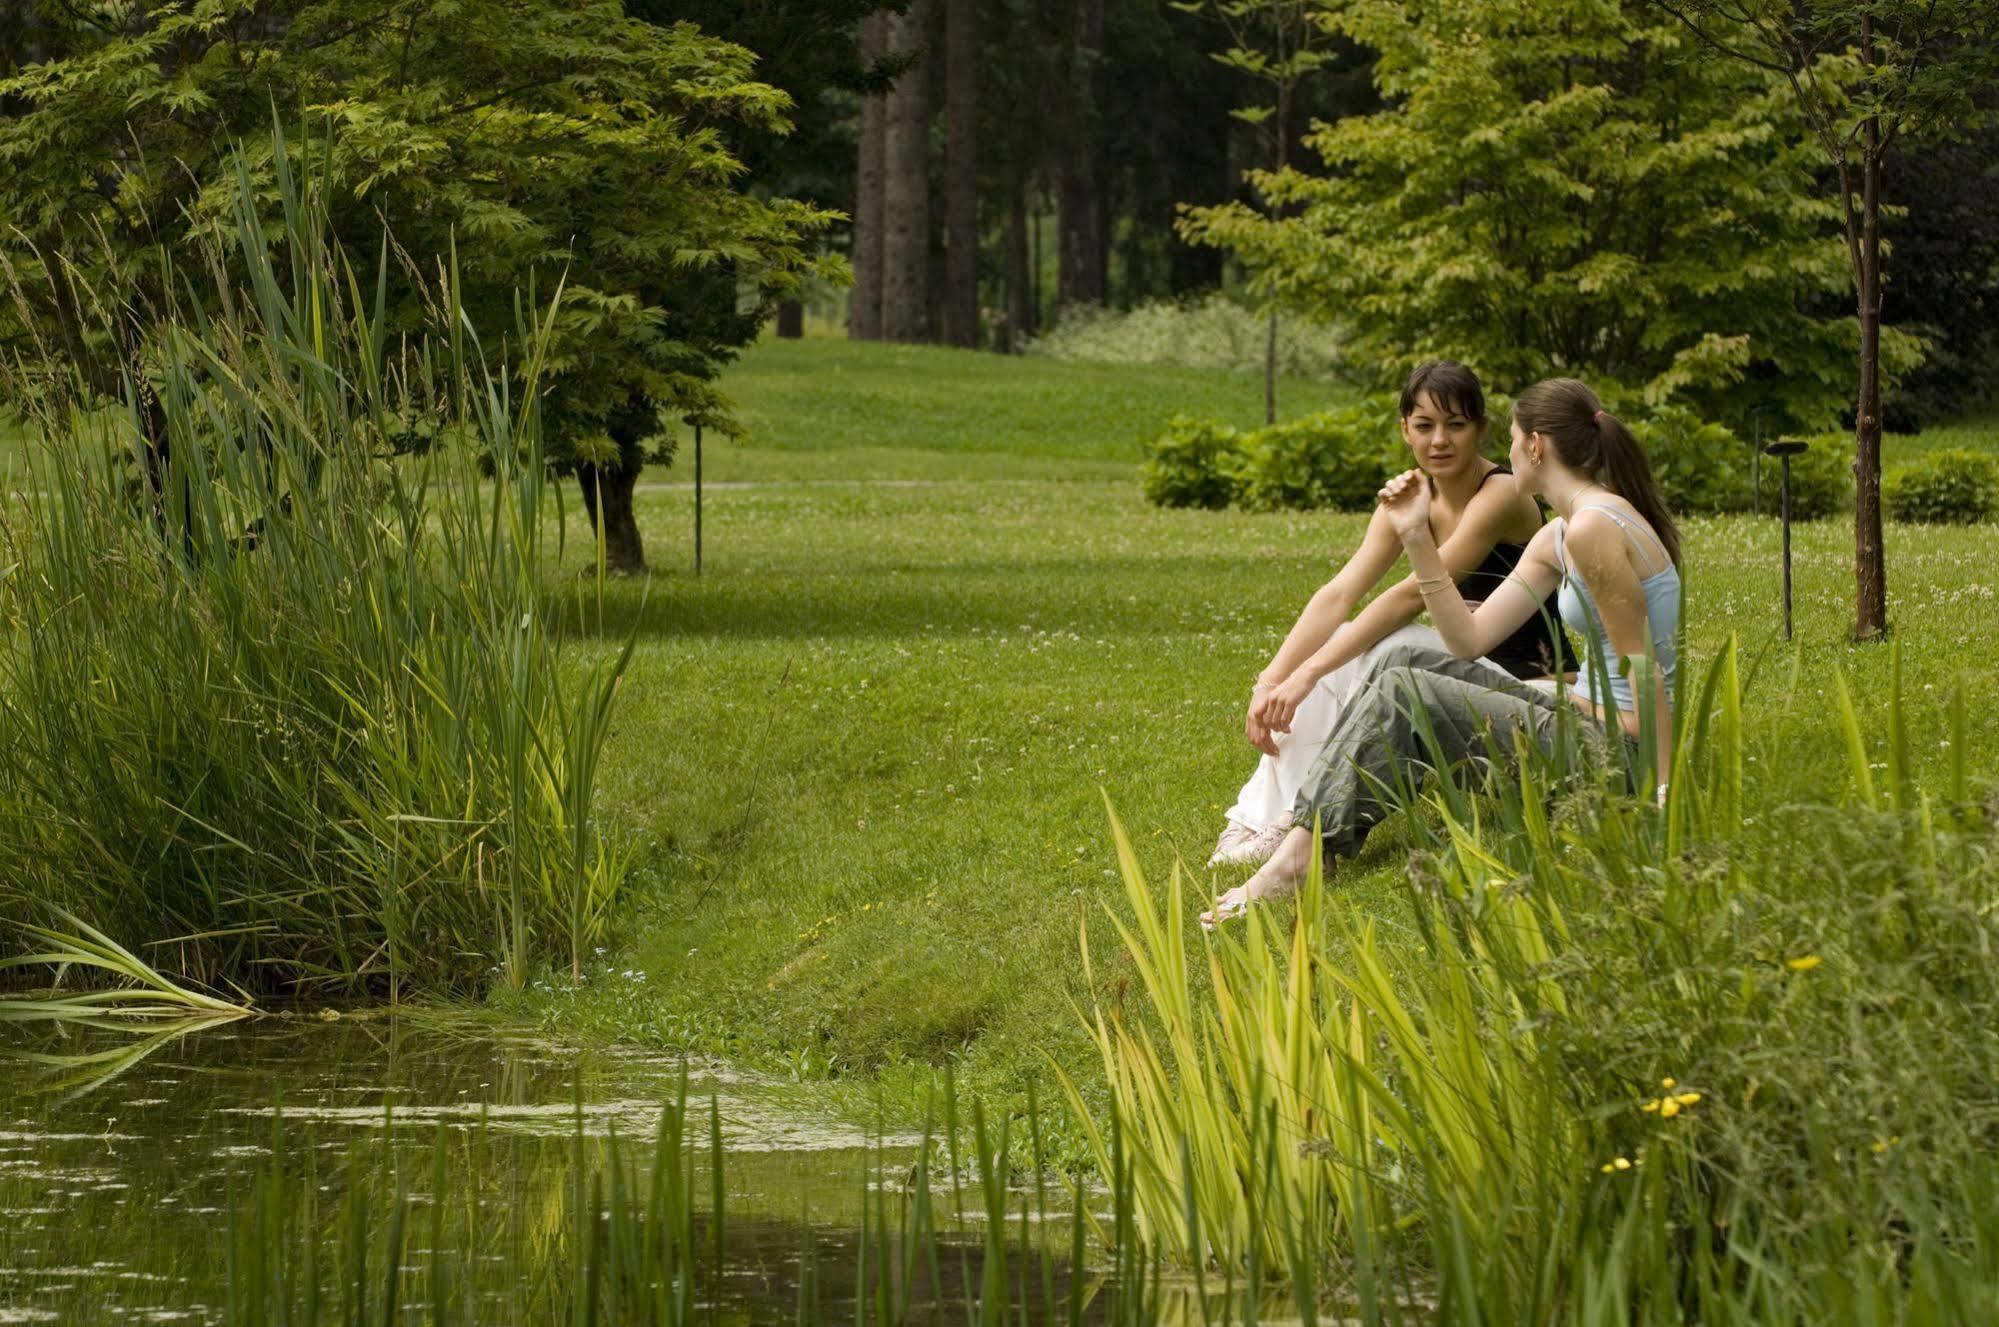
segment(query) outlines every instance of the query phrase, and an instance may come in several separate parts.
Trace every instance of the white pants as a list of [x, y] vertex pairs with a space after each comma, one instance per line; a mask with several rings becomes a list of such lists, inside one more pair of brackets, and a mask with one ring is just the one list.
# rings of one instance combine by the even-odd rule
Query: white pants
[[[1395, 643], [1425, 644], [1443, 651], [1446, 647], [1433, 628], [1412, 623], [1394, 632], [1322, 679], [1295, 712], [1290, 733], [1274, 735], [1279, 753], [1274, 757], [1264, 754], [1227, 814], [1228, 820], [1257, 830], [1290, 814], [1308, 774], [1314, 768], [1345, 707], [1366, 680], [1375, 653]], [[1350, 627], [1343, 623], [1334, 634], [1334, 639]], [[1552, 691], [1554, 684], [1550, 679], [1543, 685]]]

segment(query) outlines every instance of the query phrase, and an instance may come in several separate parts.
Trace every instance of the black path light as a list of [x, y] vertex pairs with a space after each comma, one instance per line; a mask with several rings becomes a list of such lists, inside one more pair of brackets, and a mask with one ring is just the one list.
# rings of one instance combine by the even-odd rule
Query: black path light
[[1794, 439], [1781, 439], [1762, 447], [1763, 452], [1779, 458], [1781, 463], [1780, 492], [1782, 535], [1782, 587], [1785, 640], [1791, 640], [1793, 632], [1792, 607], [1792, 576], [1790, 482], [1791, 458], [1807, 450], [1807, 442]]

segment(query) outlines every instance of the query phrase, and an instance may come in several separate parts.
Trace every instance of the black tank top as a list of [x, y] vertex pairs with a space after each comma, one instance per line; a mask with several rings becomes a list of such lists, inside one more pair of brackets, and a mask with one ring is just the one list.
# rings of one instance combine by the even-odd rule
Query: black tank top
[[[1517, 677], [1528, 679], [1575, 671], [1573, 655], [1558, 617], [1548, 608], [1525, 620], [1511, 635], [1488, 652], [1487, 657]], [[1501, 542], [1458, 584], [1461, 594], [1468, 601], [1482, 601], [1492, 596], [1512, 573], [1525, 552], [1526, 544]], [[1507, 467], [1501, 464], [1487, 475], [1481, 486], [1495, 475], [1511, 473]]]

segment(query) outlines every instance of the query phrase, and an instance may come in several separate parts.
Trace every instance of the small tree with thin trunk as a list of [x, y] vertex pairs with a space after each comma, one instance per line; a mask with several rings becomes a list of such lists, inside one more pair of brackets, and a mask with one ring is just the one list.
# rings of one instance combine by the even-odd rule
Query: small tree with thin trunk
[[1779, 74], [1788, 81], [1837, 181], [1838, 197], [1857, 307], [1859, 358], [1855, 421], [1856, 639], [1877, 639], [1887, 632], [1887, 597], [1881, 511], [1881, 342], [1884, 277], [1882, 236], [1883, 160], [1897, 140], [1947, 134], [1975, 114], [1978, 93], [1999, 77], [1999, 8], [1989, 0], [1845, 0], [1778, 3], [1767, 0], [1653, 0], [1720, 54]]
[[[1322, 0], [1178, 0], [1172, 6], [1183, 12], [1208, 15], [1221, 23], [1231, 44], [1213, 57], [1263, 89], [1263, 101], [1236, 108], [1231, 115], [1259, 131], [1266, 170], [1279, 175], [1290, 166], [1290, 149], [1296, 133], [1295, 104], [1300, 83], [1331, 60], [1329, 28], [1321, 18]], [[1264, 375], [1266, 424], [1276, 422], [1276, 364], [1280, 314], [1273, 299], [1267, 315]]]

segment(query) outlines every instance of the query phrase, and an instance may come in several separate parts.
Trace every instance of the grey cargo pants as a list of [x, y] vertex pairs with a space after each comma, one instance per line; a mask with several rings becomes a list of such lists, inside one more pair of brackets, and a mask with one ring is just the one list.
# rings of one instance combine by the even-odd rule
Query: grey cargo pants
[[[1527, 685], [1487, 660], [1458, 658], [1431, 645], [1396, 643], [1378, 652], [1369, 677], [1341, 715], [1317, 765], [1308, 776], [1293, 807], [1294, 824], [1320, 824], [1327, 857], [1354, 857], [1371, 828], [1394, 809], [1383, 790], [1418, 784], [1440, 756], [1448, 769], [1469, 762], [1485, 763], [1492, 748], [1510, 759], [1518, 731], [1546, 754], [1562, 753], [1574, 763], [1622, 756], [1629, 771], [1637, 743], [1626, 737], [1621, 754], [1606, 741], [1603, 726], [1550, 691]], [[1422, 736], [1419, 716], [1425, 716], [1437, 743], [1435, 752]]]

